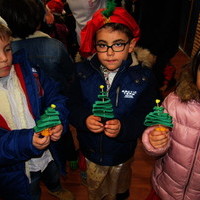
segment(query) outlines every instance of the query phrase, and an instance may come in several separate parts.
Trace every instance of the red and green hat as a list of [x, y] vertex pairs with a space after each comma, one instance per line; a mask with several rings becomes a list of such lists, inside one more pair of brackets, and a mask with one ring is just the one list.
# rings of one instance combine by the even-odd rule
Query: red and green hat
[[80, 49], [79, 49], [81, 56], [86, 57], [91, 56], [94, 52], [95, 54], [95, 49], [94, 38], [96, 33], [104, 24], [109, 23], [120, 23], [125, 25], [131, 30], [136, 41], [139, 39], [140, 34], [140, 30], [138, 25], [134, 19], [124, 8], [120, 7], [115, 7], [115, 5], [114, 0], [112, 0], [107, 2], [107, 8], [100, 9], [95, 12], [91, 20], [87, 22], [86, 26], [81, 30], [81, 34]]

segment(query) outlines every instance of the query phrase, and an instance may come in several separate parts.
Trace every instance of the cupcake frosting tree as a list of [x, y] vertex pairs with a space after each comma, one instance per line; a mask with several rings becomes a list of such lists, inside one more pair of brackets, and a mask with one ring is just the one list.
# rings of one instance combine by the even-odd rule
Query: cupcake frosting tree
[[102, 121], [105, 121], [109, 119], [113, 119], [114, 117], [113, 108], [110, 98], [108, 96], [108, 92], [106, 91], [104, 91], [104, 87], [102, 84], [100, 87], [101, 91], [100, 89], [100, 94], [98, 96], [98, 100], [93, 104], [93, 108], [92, 111], [95, 116], [98, 116], [102, 118]]
[[[173, 127], [172, 118], [168, 113], [164, 113], [163, 110], [164, 112], [164, 107], [160, 106], [159, 107], [160, 100], [157, 99], [156, 102], [157, 104], [158, 105], [153, 108], [154, 111], [149, 113], [146, 117], [145, 120], [144, 125], [148, 126], [159, 125], [163, 125], [163, 126], [172, 128]], [[156, 130], [161, 130], [161, 131], [163, 130], [164, 132], [163, 128], [159, 128]]]
[[51, 128], [57, 125], [61, 124], [61, 122], [59, 118], [59, 112], [55, 110], [56, 106], [57, 105], [52, 104], [50, 108], [49, 106], [45, 111], [45, 112], [36, 123], [36, 126], [34, 127], [34, 131], [39, 133], [44, 136], [48, 136], [49, 134], [49, 132], [50, 128]]

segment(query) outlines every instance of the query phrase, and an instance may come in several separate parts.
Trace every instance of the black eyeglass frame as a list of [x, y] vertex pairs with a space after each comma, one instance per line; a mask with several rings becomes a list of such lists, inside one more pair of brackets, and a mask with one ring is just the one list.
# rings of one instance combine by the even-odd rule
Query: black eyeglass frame
[[[111, 48], [113, 52], [120, 52], [124, 51], [126, 45], [130, 43], [129, 39], [127, 42], [121, 42], [115, 43], [111, 45], [101, 44], [95, 44], [95, 48], [97, 52], [102, 53], [103, 53], [107, 52], [109, 48]], [[123, 45], [123, 49], [118, 51], [114, 50], [113, 47], [113, 46], [117, 44], [119, 44]], [[97, 46], [99, 46], [100, 45], [104, 45], [108, 48], [104, 51], [99, 51], [97, 50]]]

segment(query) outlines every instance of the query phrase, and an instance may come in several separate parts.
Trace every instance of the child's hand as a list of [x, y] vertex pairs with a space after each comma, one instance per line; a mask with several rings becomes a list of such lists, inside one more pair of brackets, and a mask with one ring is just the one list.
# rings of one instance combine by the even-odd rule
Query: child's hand
[[150, 144], [155, 148], [161, 148], [166, 146], [168, 142], [169, 138], [168, 131], [169, 133], [169, 129], [163, 129], [163, 131], [162, 131], [158, 129], [154, 129], [151, 133], [150, 131], [149, 138]]
[[60, 139], [63, 129], [63, 127], [60, 123], [59, 125], [55, 126], [51, 128], [50, 127], [49, 133], [50, 131], [50, 138], [52, 141], [56, 141]]
[[91, 115], [88, 117], [87, 117], [86, 121], [86, 125], [87, 127], [91, 132], [98, 133], [102, 132], [104, 129], [104, 125], [100, 122], [101, 120], [101, 118], [97, 116]]
[[121, 124], [119, 120], [117, 119], [112, 119], [114, 120], [110, 120], [106, 122], [104, 132], [108, 137], [116, 137], [119, 133], [121, 128]]
[[50, 143], [50, 137], [48, 136], [41, 137], [41, 135], [37, 133], [34, 133], [32, 143], [34, 147], [40, 150], [45, 149]]

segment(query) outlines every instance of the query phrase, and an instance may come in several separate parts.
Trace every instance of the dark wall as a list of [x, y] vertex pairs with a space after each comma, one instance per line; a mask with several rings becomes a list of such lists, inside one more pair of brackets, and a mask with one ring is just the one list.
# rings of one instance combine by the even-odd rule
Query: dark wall
[[188, 56], [191, 56], [196, 30], [196, 28], [199, 16], [200, 10], [200, 1], [198, 0], [182, 0], [184, 1], [183, 3], [181, 17], [180, 37], [180, 46]]

